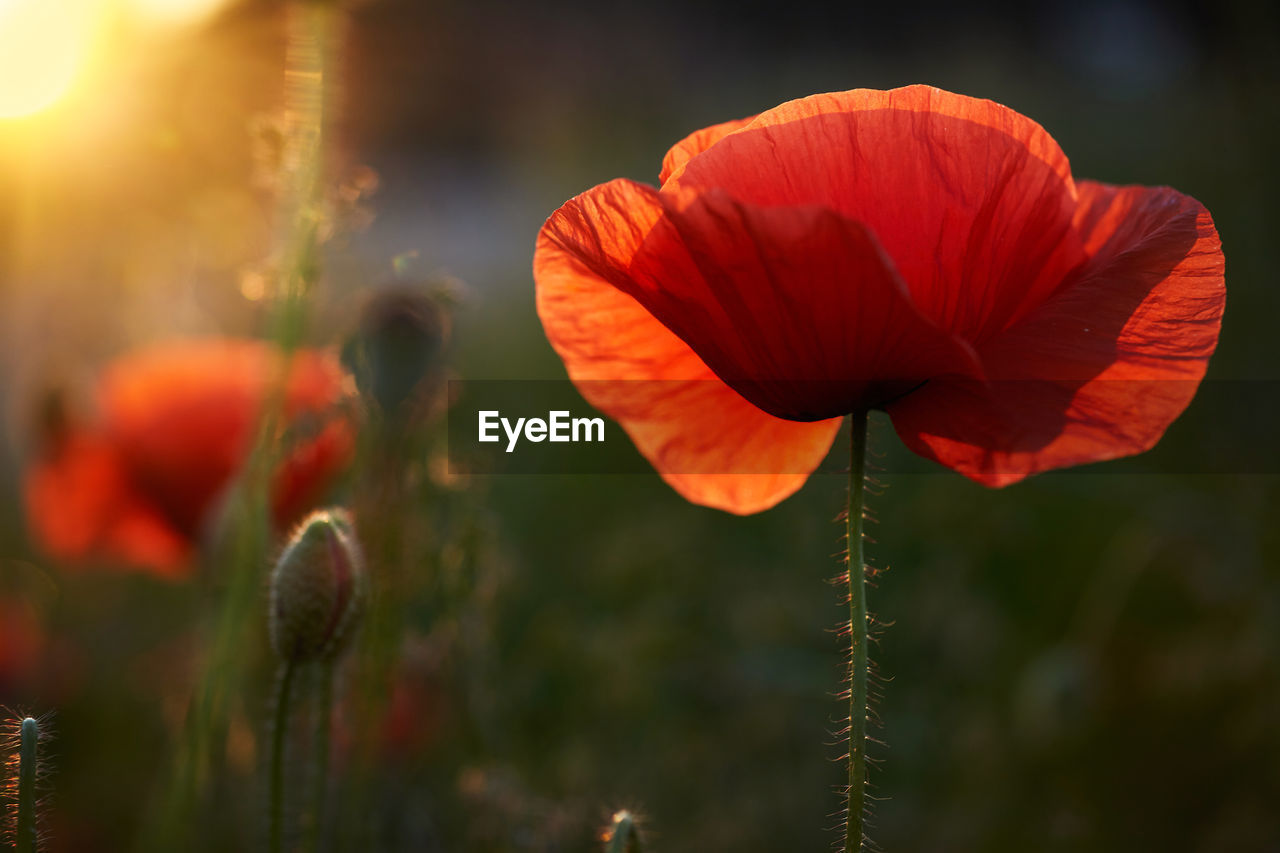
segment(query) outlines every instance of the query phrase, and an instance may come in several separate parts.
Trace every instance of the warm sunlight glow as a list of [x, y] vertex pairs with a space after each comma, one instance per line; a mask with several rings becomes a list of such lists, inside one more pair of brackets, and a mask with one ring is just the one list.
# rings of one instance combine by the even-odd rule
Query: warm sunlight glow
[[30, 115], [50, 107], [68, 92], [85, 65], [95, 25], [99, 20], [98, 5], [90, 0], [0, 0], [0, 119]]
[[129, 0], [126, 4], [130, 12], [143, 22], [166, 26], [177, 26], [195, 23], [207, 17], [220, 7], [226, 4], [226, 0]]

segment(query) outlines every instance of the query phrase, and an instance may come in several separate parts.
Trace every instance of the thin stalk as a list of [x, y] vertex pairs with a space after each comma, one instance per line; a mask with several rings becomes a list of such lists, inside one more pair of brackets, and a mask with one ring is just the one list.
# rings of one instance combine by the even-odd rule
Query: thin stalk
[[291, 661], [284, 661], [282, 665], [281, 674], [278, 680], [274, 720], [271, 736], [269, 809], [268, 815], [269, 829], [269, 839], [268, 850], [272, 853], [280, 853], [283, 848], [284, 778], [285, 756], [292, 684], [297, 666]]
[[267, 508], [268, 456], [265, 440], [266, 430], [260, 429], [256, 450], [251, 455], [242, 485], [233, 501], [234, 512], [229, 539], [218, 553], [219, 562], [228, 567], [229, 581], [222, 593], [218, 612], [209, 628], [209, 646], [194, 688], [167, 788], [162, 798], [161, 812], [140, 838], [138, 848], [147, 851], [169, 851], [187, 839], [198, 806], [217, 771], [227, 727], [230, 703], [243, 678], [243, 655], [239, 653], [245, 622], [257, 612], [260, 579], [255, 571], [268, 547]]
[[847, 525], [850, 654], [848, 675], [850, 706], [848, 734], [848, 784], [845, 847], [846, 853], [857, 853], [863, 849], [867, 765], [865, 753], [868, 707], [868, 624], [866, 602], [863, 539], [863, 525], [868, 413], [861, 411], [852, 414], [851, 455]]
[[38, 848], [38, 834], [36, 820], [36, 785], [38, 754], [39, 726], [38, 720], [27, 716], [21, 723], [20, 734], [16, 842], [17, 853], [34, 853]]
[[[224, 553], [219, 555], [221, 575], [227, 578], [217, 616], [209, 628], [209, 647], [199, 672], [166, 794], [161, 795], [162, 811], [139, 839], [140, 850], [168, 851], [184, 843], [197, 807], [217, 770], [218, 756], [227, 729], [230, 704], [245, 680], [242, 649], [245, 624], [258, 613], [261, 562], [269, 546], [269, 488], [278, 453], [275, 444], [283, 411], [284, 368], [273, 379], [234, 506], [238, 509]], [[323, 3], [292, 3], [289, 8], [289, 40], [287, 45], [284, 113], [287, 151], [276, 239], [281, 265], [268, 332], [287, 360], [302, 340], [307, 295], [319, 274], [319, 239], [324, 167], [323, 134], [337, 12]]]
[[326, 799], [328, 784], [328, 768], [331, 737], [334, 663], [330, 660], [322, 660], [316, 665], [315, 680], [314, 734], [310, 821], [307, 840], [304, 849], [313, 852], [318, 850], [322, 824], [326, 809]]
[[278, 242], [281, 266], [276, 283], [277, 308], [270, 333], [286, 354], [297, 348], [305, 321], [306, 299], [319, 276], [321, 233], [325, 226], [324, 181], [327, 110], [332, 93], [337, 11], [327, 2], [300, 2], [289, 5], [285, 76], [283, 190], [281, 199]]

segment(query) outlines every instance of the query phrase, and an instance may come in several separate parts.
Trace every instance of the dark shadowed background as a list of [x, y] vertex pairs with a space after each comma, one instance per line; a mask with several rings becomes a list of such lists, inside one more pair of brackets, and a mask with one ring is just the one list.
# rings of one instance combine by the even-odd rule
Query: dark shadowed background
[[[460, 297], [450, 361], [460, 379], [562, 379], [565, 373], [536, 320], [530, 261], [537, 228], [568, 197], [617, 176], [655, 182], [665, 149], [690, 131], [815, 92], [921, 83], [998, 101], [1041, 122], [1068, 155], [1075, 175], [1114, 183], [1167, 184], [1200, 200], [1214, 214], [1227, 258], [1228, 307], [1209, 377], [1226, 389], [1196, 400], [1149, 460], [1048, 475], [996, 492], [908, 457], [885, 418], [872, 421], [881, 483], [873, 496], [872, 563], [890, 569], [870, 592], [871, 609], [891, 624], [874, 653], [886, 677], [873, 837], [885, 851], [1280, 851], [1280, 468], [1276, 463], [1276, 236], [1280, 231], [1280, 15], [1266, 3], [1056, 2], [1009, 10], [998, 4], [383, 2], [355, 3], [348, 20], [334, 176], [376, 172], [379, 186], [331, 249], [309, 336], [318, 344], [339, 342], [361, 297], [398, 279], [447, 281]], [[451, 696], [405, 712], [421, 736], [392, 766], [377, 807], [387, 849], [586, 850], [588, 830], [621, 806], [640, 812], [653, 851], [819, 851], [836, 839], [841, 663], [837, 574], [845, 478], [822, 473], [776, 509], [745, 519], [688, 504], [652, 474], [479, 477], [468, 491], [471, 521], [485, 542], [488, 584], [473, 624], [423, 665], [418, 691]], [[0, 702], [59, 711], [53, 850], [126, 849], [137, 829], [181, 706], [181, 690], [154, 681], [186, 658], [181, 623], [201, 602], [189, 588], [140, 577], [64, 572], [43, 559], [24, 534], [19, 479], [43, 390], [82, 388], [100, 360], [130, 344], [174, 334], [254, 332], [262, 318], [253, 272], [270, 245], [270, 194], [255, 183], [254, 118], [278, 108], [284, 34], [277, 4], [234, 2], [198, 26], [152, 38], [119, 65], [101, 69], [102, 93], [36, 126], [0, 127], [0, 357], [8, 435], [0, 509], [0, 566], [6, 586], [40, 602], [46, 636], [35, 668], [0, 685]], [[434, 604], [417, 608], [415, 630], [439, 649]], [[237, 730], [254, 764], [254, 695]], [[1196, 458], [1225, 448], [1231, 462], [1206, 468]], [[430, 508], [408, 505], [409, 526]]]

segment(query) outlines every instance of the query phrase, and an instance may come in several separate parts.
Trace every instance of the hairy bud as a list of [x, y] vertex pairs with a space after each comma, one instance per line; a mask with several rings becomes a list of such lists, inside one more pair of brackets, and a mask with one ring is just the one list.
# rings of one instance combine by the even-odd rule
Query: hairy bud
[[334, 656], [344, 649], [354, 631], [363, 607], [365, 576], [364, 560], [349, 514], [340, 509], [315, 511], [298, 525], [273, 569], [270, 582], [270, 636], [275, 652], [284, 661], [298, 663]]

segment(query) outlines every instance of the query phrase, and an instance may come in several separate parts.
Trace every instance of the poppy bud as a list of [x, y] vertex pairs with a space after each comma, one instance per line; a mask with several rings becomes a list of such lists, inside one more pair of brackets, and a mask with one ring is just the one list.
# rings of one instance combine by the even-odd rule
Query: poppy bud
[[344, 648], [353, 632], [363, 606], [364, 588], [364, 561], [349, 514], [340, 508], [314, 512], [300, 523], [275, 565], [270, 582], [270, 634], [273, 647], [283, 661], [297, 663], [336, 655]]
[[359, 330], [344, 353], [344, 358], [355, 374], [358, 387], [384, 414], [393, 417], [416, 398], [430, 393], [438, 383], [441, 356], [449, 336], [450, 315], [440, 298], [423, 291], [409, 288], [390, 288], [375, 296], [366, 306], [361, 317]]

